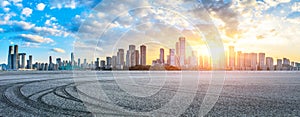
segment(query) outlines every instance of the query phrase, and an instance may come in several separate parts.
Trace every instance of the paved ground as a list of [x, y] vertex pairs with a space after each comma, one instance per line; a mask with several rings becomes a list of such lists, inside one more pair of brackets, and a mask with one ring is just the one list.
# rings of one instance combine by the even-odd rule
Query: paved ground
[[[183, 73], [177, 72], [117, 72], [115, 73], [109, 72], [15, 72], [0, 72], [0, 116], [85, 116], [147, 116], [198, 116], [202, 114], [206, 114], [206, 116], [300, 116], [300, 72], [227, 72], [225, 80], [221, 78], [224, 72], [218, 73], [212, 81], [210, 72], [187, 72]], [[222, 89], [219, 95], [218, 89]]]

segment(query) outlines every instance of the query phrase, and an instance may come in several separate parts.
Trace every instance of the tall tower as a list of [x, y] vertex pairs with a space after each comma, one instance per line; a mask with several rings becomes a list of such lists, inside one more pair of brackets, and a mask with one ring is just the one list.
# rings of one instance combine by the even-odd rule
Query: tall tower
[[135, 57], [135, 65], [140, 65], [139, 59], [140, 61], [139, 56], [139, 51], [137, 50], [135, 50], [135, 55], [134, 53]]
[[141, 65], [145, 66], [146, 64], [146, 46], [145, 45], [141, 45], [140, 48], [140, 53], [141, 57], [140, 55], [140, 61]]
[[160, 62], [161, 64], [165, 64], [164, 53], [164, 49], [162, 48], [160, 48]]
[[8, 69], [12, 69], [12, 68], [13, 64], [12, 66], [13, 62], [12, 59], [13, 61], [12, 57], [13, 59], [13, 46], [9, 46], [8, 57], [8, 62], [7, 66], [8, 64]]
[[127, 59], [129, 59], [129, 63], [128, 67], [135, 66], [136, 62], [135, 51], [135, 45], [129, 45], [129, 54], [128, 52], [129, 56], [128, 54], [129, 58]]
[[18, 69], [19, 65], [18, 67], [18, 60], [19, 62], [18, 58], [19, 60], [18, 46], [19, 45], [15, 45], [14, 48], [13, 61], [13, 68], [14, 70]]
[[23, 68], [24, 70], [25, 66], [25, 61], [26, 53], [19, 53], [19, 56], [21, 56], [21, 61], [20, 68]]
[[259, 65], [260, 69], [264, 69], [265, 65], [265, 53], [259, 53]]
[[112, 60], [111, 65], [112, 63], [112, 68], [116, 68], [117, 62], [117, 56], [112, 56]]
[[74, 66], [75, 65], [75, 61], [74, 54], [72, 51], [71, 56], [71, 66]]
[[105, 68], [110, 69], [112, 65], [112, 58], [110, 57], [106, 57], [106, 63], [107, 61], [106, 66], [107, 67]]
[[235, 53], [234, 46], [229, 46], [229, 65], [230, 69], [234, 69], [235, 65]]
[[252, 70], [257, 70], [257, 53], [251, 53], [251, 59], [252, 57], [251, 62], [251, 66]]
[[169, 52], [169, 57], [170, 65], [172, 66], [176, 66], [176, 59], [175, 61], [176, 58], [175, 53], [175, 49], [170, 49]]
[[80, 67], [81, 67], [81, 61], [79, 57], [78, 60], [77, 66]]
[[117, 69], [123, 69], [124, 63], [124, 49], [119, 49], [117, 53]]
[[33, 63], [32, 59], [32, 55], [29, 55], [29, 58], [28, 69], [32, 69], [32, 61]]
[[185, 37], [181, 37], [179, 38], [179, 42], [180, 52], [179, 50], [180, 58], [179, 56], [180, 62], [180, 66], [184, 66], [185, 64], [185, 55], [186, 57], [185, 48]]

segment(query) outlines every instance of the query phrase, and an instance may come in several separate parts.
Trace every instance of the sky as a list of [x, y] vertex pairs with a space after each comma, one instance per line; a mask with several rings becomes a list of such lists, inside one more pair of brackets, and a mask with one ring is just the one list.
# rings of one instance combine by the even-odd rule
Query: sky
[[[98, 57], [105, 59], [102, 57], [115, 55], [119, 48], [128, 49], [128, 45], [135, 44], [138, 50], [141, 44], [147, 45], [148, 56], [147, 61], [148, 65], [152, 59], [158, 58], [159, 48], [166, 48], [165, 53], [168, 53], [167, 49], [175, 48], [175, 44], [179, 37], [184, 36], [187, 40], [187, 54], [194, 50], [198, 51], [199, 55], [210, 55], [206, 43], [211, 40], [220, 38], [223, 44], [225, 51], [229, 45], [235, 46], [237, 51], [250, 52], [265, 52], [269, 56], [276, 58], [281, 58], [285, 57], [289, 58], [293, 61], [300, 61], [300, 0], [217, 0], [175, 0], [177, 1], [167, 0], [163, 1], [157, 0], [72, 0], [0, 0], [0, 63], [7, 63], [8, 45], [19, 44], [19, 52], [24, 52], [33, 56], [35, 61], [44, 62], [48, 61], [48, 56], [58, 57], [69, 60], [71, 52], [74, 52], [76, 58], [86, 58], [91, 61]], [[223, 46], [215, 45], [219, 47]]]

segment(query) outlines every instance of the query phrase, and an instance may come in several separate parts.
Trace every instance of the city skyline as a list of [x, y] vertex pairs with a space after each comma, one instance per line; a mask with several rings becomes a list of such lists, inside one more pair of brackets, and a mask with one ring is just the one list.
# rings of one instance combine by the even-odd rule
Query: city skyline
[[[72, 52], [70, 55], [70, 59], [66, 59], [56, 58], [56, 63], [53, 62], [53, 57], [49, 55], [48, 62], [44, 62], [34, 61], [32, 55], [28, 55], [28, 59], [26, 59], [26, 53], [19, 53], [19, 45], [9, 46], [8, 50], [7, 63], [5, 68], [2, 63], [2, 69], [13, 70], [29, 70], [33, 69], [38, 70], [67, 70], [86, 69], [97, 70], [114, 69], [123, 70], [138, 66], [172, 66], [181, 69], [206, 70], [210, 70], [213, 68], [211, 58], [202, 54], [195, 50], [188, 51], [189, 55], [190, 56], [186, 56], [187, 51], [186, 44], [187, 39], [184, 37], [179, 37], [177, 42], [174, 43], [174, 48], [170, 48], [166, 50], [167, 54], [165, 54], [165, 48], [160, 48], [156, 59], [150, 59], [152, 62], [152, 64], [147, 64], [146, 62], [149, 55], [146, 54], [148, 50], [146, 45], [142, 45], [138, 46], [134, 45], [128, 45], [128, 49], [125, 54], [125, 49], [119, 48], [117, 53], [113, 54], [112, 56], [96, 57], [95, 61], [89, 61], [85, 58], [77, 58], [76, 60], [76, 55]], [[238, 70], [257, 71], [264, 70], [262, 71], [271, 70], [297, 70], [300, 65], [299, 61], [293, 61], [288, 58], [284, 58], [280, 59], [269, 56], [265, 53], [254, 53], [256, 52], [249, 53], [241, 51], [236, 51], [234, 46], [229, 46], [227, 51], [225, 51], [225, 58], [224, 60], [226, 64], [225, 68], [220, 69], [227, 70]], [[85, 61], [81, 64], [81, 60]]]

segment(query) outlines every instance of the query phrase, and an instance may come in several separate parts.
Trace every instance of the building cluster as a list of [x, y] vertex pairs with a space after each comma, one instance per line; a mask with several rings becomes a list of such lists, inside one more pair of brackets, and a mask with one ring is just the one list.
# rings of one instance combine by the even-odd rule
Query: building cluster
[[[71, 53], [70, 60], [63, 60], [60, 58], [56, 58], [56, 62], [54, 63], [51, 56], [49, 56], [49, 63], [41, 63], [37, 62], [33, 64], [33, 58], [31, 54], [26, 61], [26, 53], [19, 53], [18, 44], [13, 46], [9, 46], [8, 56], [8, 60], [7, 64], [0, 64], [0, 70], [36, 70], [45, 71], [68, 70], [125, 70], [134, 67], [138, 66], [136, 69], [150, 67], [146, 63], [147, 52], [147, 48], [145, 45], [141, 45], [138, 50], [135, 45], [131, 45], [130, 44], [125, 56], [125, 49], [118, 49], [117, 53], [111, 57], [106, 57], [106, 60], [101, 60], [97, 57], [95, 61], [88, 63], [86, 58], [84, 59], [82, 64], [80, 57], [76, 62], [75, 60], [74, 53]], [[300, 63], [291, 61], [286, 58], [274, 60], [272, 57], [266, 57], [266, 53], [244, 53], [241, 51], [236, 52], [234, 46], [229, 46], [228, 52], [226, 55], [226, 66], [225, 70], [237, 70], [258, 71], [262, 70], [275, 71], [289, 71], [300, 70]], [[164, 48], [159, 49], [159, 54], [158, 59], [152, 61], [152, 66], [165, 67], [170, 67], [178, 69], [187, 70], [210, 70], [212, 65], [211, 64], [211, 58], [206, 56], [198, 56], [197, 51], [192, 51], [191, 56], [186, 57], [186, 41], [185, 37], [180, 37], [178, 42], [176, 42], [175, 49], [169, 49], [168, 55], [166, 57]]]
[[[289, 71], [300, 70], [300, 63], [291, 61], [287, 58], [279, 59], [274, 60], [272, 57], [266, 57], [266, 54], [264, 53], [244, 53], [241, 51], [235, 51], [234, 46], [229, 46], [228, 58], [227, 65], [228, 66], [227, 69], [230, 70], [243, 70], [258, 71], [262, 70], [265, 71], [267, 70], [272, 71], [277, 70], [275, 71], [280, 71], [284, 70], [285, 71]], [[274, 64], [275, 62], [276, 60], [276, 64]]]
[[186, 54], [186, 41], [185, 37], [180, 37], [178, 42], [176, 42], [176, 46], [175, 44], [176, 49], [169, 49], [169, 54], [167, 55], [167, 59], [165, 62], [165, 52], [163, 48], [160, 48], [160, 54], [158, 59], [152, 61], [152, 66], [163, 65], [173, 66], [177, 67], [181, 69], [198, 69], [198, 58], [197, 51], [193, 51], [191, 57], [190, 55], [187, 59]]
[[[6, 66], [7, 67], [2, 67], [2, 69], [11, 70], [17, 70], [24, 69], [22, 70], [29, 69], [33, 69], [32, 60], [32, 55], [29, 55], [29, 59], [27, 61], [26, 58], [26, 53], [19, 53], [18, 45], [13, 45], [15, 46], [9, 46], [8, 57], [8, 62]], [[26, 64], [25, 62], [26, 60]]]

